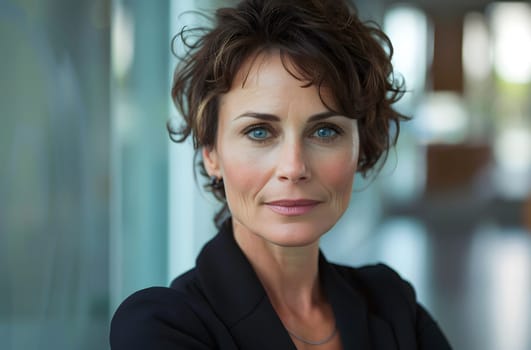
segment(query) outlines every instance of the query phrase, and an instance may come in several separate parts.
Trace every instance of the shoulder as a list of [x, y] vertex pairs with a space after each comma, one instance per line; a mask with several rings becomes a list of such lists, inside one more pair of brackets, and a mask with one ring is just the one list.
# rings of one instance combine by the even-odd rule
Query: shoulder
[[359, 267], [353, 267], [336, 264], [331, 265], [342, 275], [352, 280], [362, 280], [373, 285], [385, 285], [391, 283], [398, 283], [399, 281], [403, 281], [398, 273], [390, 267], [382, 263], [371, 265], [366, 265]]
[[451, 349], [448, 341], [435, 321], [425, 308], [417, 302], [415, 291], [411, 284], [402, 278], [395, 270], [384, 264], [371, 265], [355, 268], [333, 264], [333, 266], [353, 288], [361, 294], [367, 305], [371, 314], [383, 319], [395, 328], [395, 334], [400, 337], [406, 335], [410, 338], [414, 338], [419, 349]]
[[334, 268], [340, 273], [347, 282], [361, 294], [368, 304], [369, 308], [378, 313], [383, 313], [399, 312], [414, 316], [417, 303], [415, 292], [410, 283], [406, 281], [394, 270], [388, 266], [380, 263], [381, 264], [369, 265], [356, 268], [333, 264]]
[[208, 349], [214, 346], [213, 340], [204, 324], [205, 312], [208, 312], [193, 289], [193, 274], [189, 273], [179, 277], [180, 284], [178, 288], [154, 287], [141, 290], [133, 294], [123, 301], [116, 311], [111, 321], [110, 340], [112, 349], [194, 349]]

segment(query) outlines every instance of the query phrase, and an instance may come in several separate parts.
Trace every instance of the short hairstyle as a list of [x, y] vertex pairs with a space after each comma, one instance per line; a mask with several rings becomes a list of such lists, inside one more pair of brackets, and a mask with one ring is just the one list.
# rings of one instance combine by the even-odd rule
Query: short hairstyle
[[[392, 108], [392, 104], [400, 99], [404, 91], [403, 81], [395, 78], [391, 61], [393, 50], [390, 40], [375, 22], [362, 22], [358, 17], [354, 8], [344, 0], [244, 0], [232, 8], [221, 8], [216, 11], [213, 28], [184, 29], [173, 39], [181, 39], [187, 49], [187, 53], [176, 67], [171, 93], [174, 102], [185, 122], [179, 129], [168, 122], [168, 130], [173, 141], [182, 142], [192, 134], [194, 148], [198, 156], [202, 147], [215, 147], [218, 124], [218, 102], [220, 95], [229, 91], [234, 78], [244, 62], [252, 55], [277, 49], [284, 63], [287, 57], [294, 64], [296, 71], [288, 71], [309, 86], [325, 87], [331, 91], [338, 113], [357, 120], [360, 144], [358, 171], [365, 177], [370, 170], [380, 169], [390, 147], [395, 144], [399, 133], [399, 121], [409, 119]], [[216, 218], [217, 223], [227, 210], [224, 188], [214, 188], [207, 183], [206, 188], [226, 205]], [[207, 175], [203, 163], [198, 163], [202, 175]], [[199, 34], [190, 42], [195, 33]]]

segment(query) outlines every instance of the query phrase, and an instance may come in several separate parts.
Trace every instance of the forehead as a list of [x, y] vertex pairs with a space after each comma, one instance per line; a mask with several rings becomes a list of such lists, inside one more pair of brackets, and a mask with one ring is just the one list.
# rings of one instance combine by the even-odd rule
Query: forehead
[[221, 96], [222, 104], [226, 97], [236, 95], [239, 93], [277, 95], [288, 98], [290, 94], [296, 95], [296, 93], [304, 92], [306, 95], [313, 94], [321, 103], [321, 96], [329, 107], [335, 106], [332, 90], [324, 86], [318, 87], [305, 78], [291, 57], [287, 55], [281, 55], [280, 50], [270, 50], [264, 52], [256, 53], [251, 55], [244, 61], [234, 77], [229, 91]]
[[269, 51], [254, 53], [245, 59], [235, 76], [232, 83], [231, 89], [246, 88], [255, 88], [261, 86], [265, 86], [278, 84], [282, 82], [284, 83], [288, 81], [299, 86], [303, 85], [306, 83], [302, 77], [293, 76], [297, 69], [291, 58], [287, 57], [282, 57], [278, 49]]

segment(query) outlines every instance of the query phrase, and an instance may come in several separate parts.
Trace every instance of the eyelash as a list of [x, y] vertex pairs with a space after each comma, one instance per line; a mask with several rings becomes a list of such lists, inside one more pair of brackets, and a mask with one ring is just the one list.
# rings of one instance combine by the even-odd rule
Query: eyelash
[[[259, 124], [255, 124], [248, 127], [243, 130], [241, 133], [254, 142], [262, 144], [267, 142], [271, 140], [271, 138], [276, 136], [275, 130], [269, 124], [261, 123]], [[328, 123], [320, 123], [312, 128], [310, 134], [312, 138], [319, 139], [320, 142], [327, 143], [333, 142], [336, 138], [344, 134], [344, 132], [341, 128], [336, 125]], [[269, 135], [263, 139], [259, 139], [251, 137], [250, 134], [259, 129], [264, 129]], [[321, 129], [328, 129], [332, 130], [335, 134], [329, 137], [318, 137], [314, 135], [314, 134]]]
[[[242, 133], [243, 134], [252, 141], [258, 143], [265, 143], [271, 139], [271, 136], [275, 136], [275, 134], [274, 130], [271, 126], [267, 124], [262, 123], [260, 124], [255, 124], [248, 127], [243, 130]], [[250, 134], [254, 131], [255, 131], [259, 129], [263, 129], [270, 134], [266, 138], [262, 139], [259, 139], [251, 137]]]
[[321, 129], [328, 129], [332, 130], [335, 134], [329, 137], [324, 138], [315, 136], [313, 137], [319, 138], [321, 142], [328, 143], [333, 141], [338, 137], [344, 134], [344, 132], [341, 128], [336, 125], [327, 123], [322, 123], [317, 125], [312, 129], [311, 136], [312, 134], [312, 136]]

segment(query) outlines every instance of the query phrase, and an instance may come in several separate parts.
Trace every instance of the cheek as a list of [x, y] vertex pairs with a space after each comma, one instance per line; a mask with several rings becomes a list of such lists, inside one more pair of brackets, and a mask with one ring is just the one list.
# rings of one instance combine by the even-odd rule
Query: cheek
[[321, 161], [321, 166], [318, 166], [319, 176], [326, 185], [326, 186], [339, 201], [348, 203], [352, 191], [352, 187], [357, 166], [357, 157], [354, 157], [350, 152], [343, 155], [337, 155], [333, 157], [329, 157]]
[[344, 163], [336, 163], [326, 167], [327, 171], [325, 175], [327, 177], [327, 181], [330, 185], [339, 190], [343, 190], [348, 188], [349, 193], [352, 186], [353, 180], [355, 173], [355, 167], [346, 167]]
[[260, 190], [267, 181], [267, 168], [262, 160], [258, 161], [256, 157], [246, 152], [235, 152], [230, 154], [226, 154], [223, 158], [223, 166], [222, 170], [227, 192], [228, 201], [237, 199], [241, 200], [247, 197], [254, 197]]

